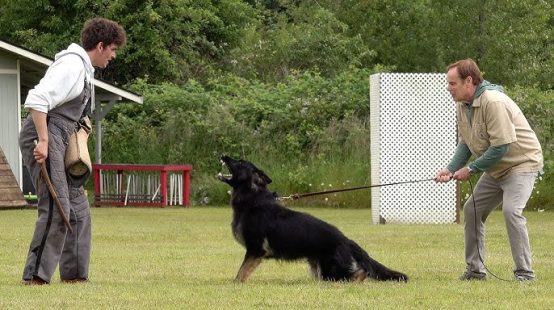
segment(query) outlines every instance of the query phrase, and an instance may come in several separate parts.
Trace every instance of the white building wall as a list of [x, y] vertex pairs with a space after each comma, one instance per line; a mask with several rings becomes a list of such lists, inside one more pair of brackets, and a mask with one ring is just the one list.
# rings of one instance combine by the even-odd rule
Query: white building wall
[[19, 150], [18, 138], [21, 125], [20, 114], [21, 116], [21, 104], [19, 96], [20, 91], [18, 61], [14, 58], [0, 52], [0, 145], [20, 186], [22, 188], [22, 175], [21, 154]]

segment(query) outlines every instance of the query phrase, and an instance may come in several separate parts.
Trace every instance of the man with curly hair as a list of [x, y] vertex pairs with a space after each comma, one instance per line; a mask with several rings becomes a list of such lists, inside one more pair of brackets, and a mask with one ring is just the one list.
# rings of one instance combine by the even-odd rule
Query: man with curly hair
[[[91, 248], [91, 227], [90, 208], [83, 186], [88, 176], [80, 178], [71, 177], [66, 171], [64, 161], [69, 136], [78, 128], [80, 121], [94, 109], [94, 67], [105, 68], [116, 56], [116, 50], [126, 44], [126, 33], [118, 23], [104, 18], [94, 18], [85, 22], [81, 35], [81, 46], [74, 43], [64, 50], [55, 55], [55, 59], [40, 82], [29, 92], [25, 102], [25, 107], [29, 114], [22, 127], [19, 140], [24, 162], [32, 177], [38, 196], [38, 215], [22, 278], [23, 284], [48, 284], [58, 264], [61, 282], [81, 282], [88, 281], [88, 277]], [[68, 215], [73, 232], [69, 232], [60, 213], [55, 207], [53, 198], [40, 174], [42, 164], [45, 165], [64, 213]]]

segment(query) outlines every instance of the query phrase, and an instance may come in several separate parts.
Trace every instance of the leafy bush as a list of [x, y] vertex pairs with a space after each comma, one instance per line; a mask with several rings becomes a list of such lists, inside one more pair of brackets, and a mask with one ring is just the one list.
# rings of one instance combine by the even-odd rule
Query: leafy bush
[[[213, 176], [220, 170], [218, 156], [223, 153], [252, 160], [268, 171], [276, 181], [278, 191], [285, 193], [313, 190], [322, 187], [315, 184], [345, 183], [357, 181], [366, 182], [368, 177], [369, 152], [368, 129], [368, 78], [370, 70], [352, 69], [331, 79], [325, 79], [316, 72], [308, 72], [289, 76], [285, 82], [278, 84], [268, 84], [250, 81], [231, 75], [224, 76], [203, 87], [192, 79], [182, 87], [169, 83], [151, 85], [142, 79], [133, 84], [133, 89], [143, 94], [145, 99], [143, 105], [117, 105], [104, 122], [103, 162], [140, 163], [188, 163], [194, 166], [193, 199], [198, 203], [225, 203], [220, 186]], [[366, 167], [354, 167], [362, 170], [354, 171], [344, 165], [365, 157]], [[335, 166], [346, 172], [337, 173]], [[335, 201], [336, 206], [347, 203]], [[344, 181], [337, 180], [339, 174]]]
[[[223, 153], [251, 160], [268, 173], [275, 181], [270, 187], [282, 195], [365, 185], [369, 184], [370, 166], [368, 78], [373, 70], [352, 68], [332, 78], [325, 78], [313, 71], [291, 74], [284, 82], [276, 84], [251, 81], [232, 75], [221, 76], [204, 86], [191, 79], [184, 87], [168, 83], [152, 85], [143, 80], [137, 81], [132, 88], [145, 96], [144, 105], [118, 105], [104, 123], [104, 162], [153, 163], [186, 163], [194, 166], [192, 188], [193, 204], [221, 204], [227, 202], [227, 188], [214, 177], [221, 170], [218, 158]], [[545, 172], [553, 169], [552, 155], [554, 130], [554, 98], [552, 93], [530, 88], [515, 87], [509, 93], [521, 107], [542, 143], [545, 157]], [[358, 207], [369, 207], [370, 196], [367, 190], [302, 199], [301, 204]], [[544, 209], [554, 199], [547, 188], [552, 181], [548, 172], [538, 184], [530, 202], [531, 208]], [[467, 185], [463, 185], [464, 193], [468, 192]]]
[[544, 159], [544, 175], [539, 178], [535, 186], [535, 189], [529, 202], [528, 207], [534, 210], [540, 210], [553, 209], [554, 194], [552, 191], [554, 164], [553, 154], [554, 146], [554, 91], [544, 91], [534, 88], [516, 87], [508, 91], [514, 100], [519, 105], [539, 139], [542, 147]]

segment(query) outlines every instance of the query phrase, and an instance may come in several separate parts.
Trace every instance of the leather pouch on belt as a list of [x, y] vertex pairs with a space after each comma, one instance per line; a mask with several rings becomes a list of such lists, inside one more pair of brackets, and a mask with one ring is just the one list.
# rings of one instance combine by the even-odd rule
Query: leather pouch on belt
[[89, 177], [92, 171], [92, 166], [87, 143], [92, 127], [91, 120], [87, 117], [80, 120], [79, 125], [75, 132], [70, 136], [66, 152], [65, 161], [65, 167], [71, 182], [75, 186], [80, 186], [85, 184]]

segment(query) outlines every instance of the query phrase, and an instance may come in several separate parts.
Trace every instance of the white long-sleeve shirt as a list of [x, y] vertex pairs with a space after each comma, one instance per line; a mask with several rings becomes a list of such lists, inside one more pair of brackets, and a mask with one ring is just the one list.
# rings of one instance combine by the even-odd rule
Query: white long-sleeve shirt
[[[33, 89], [29, 91], [24, 106], [27, 109], [31, 109], [46, 113], [56, 107], [77, 97], [83, 91], [85, 80], [92, 85], [94, 74], [94, 68], [86, 51], [79, 45], [72, 43], [67, 49], [56, 54], [54, 63], [49, 67], [44, 76], [37, 85]], [[77, 52], [80, 56], [74, 54]]]

